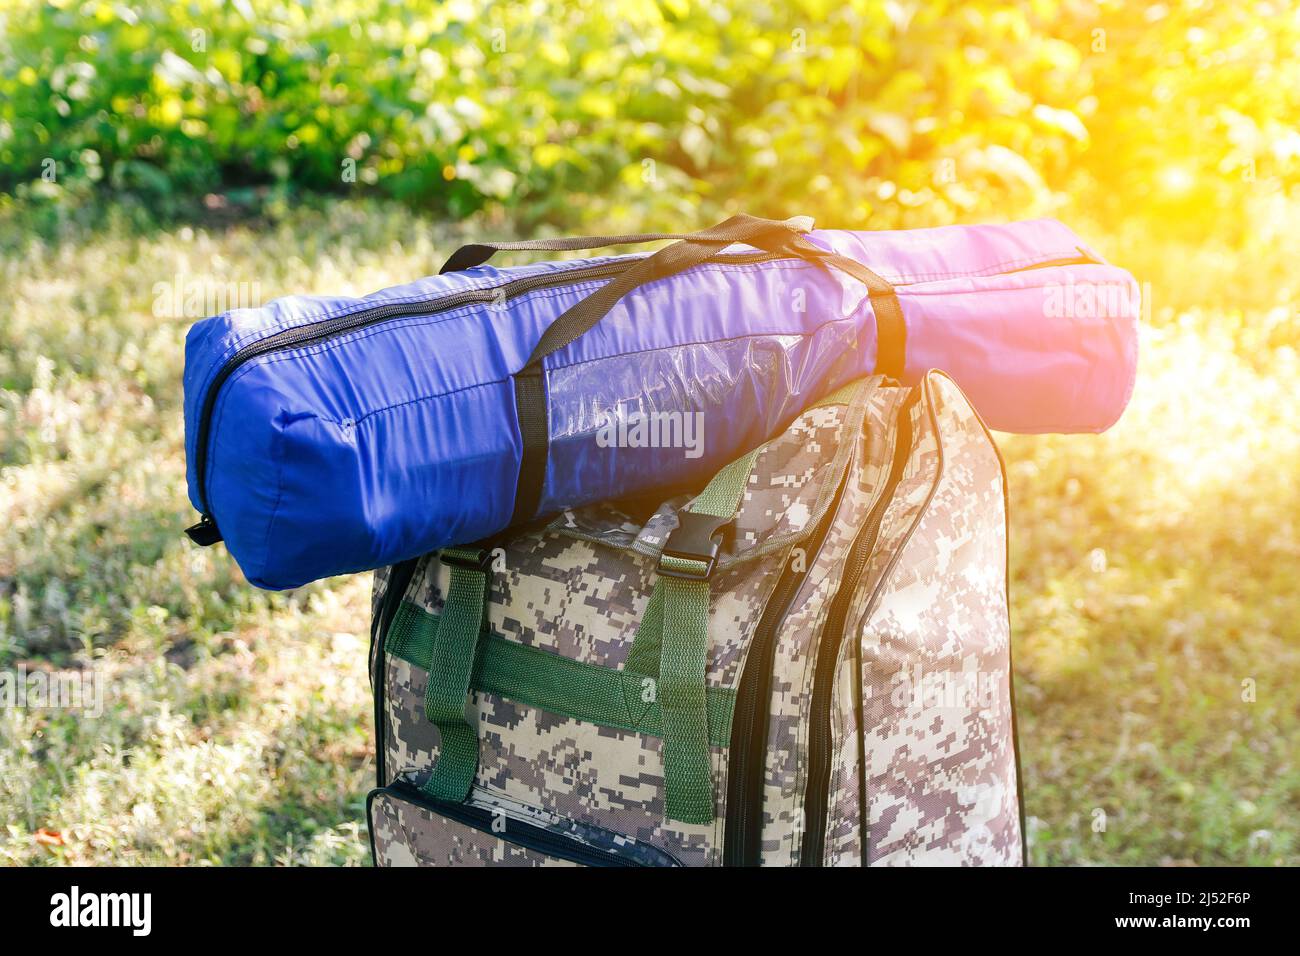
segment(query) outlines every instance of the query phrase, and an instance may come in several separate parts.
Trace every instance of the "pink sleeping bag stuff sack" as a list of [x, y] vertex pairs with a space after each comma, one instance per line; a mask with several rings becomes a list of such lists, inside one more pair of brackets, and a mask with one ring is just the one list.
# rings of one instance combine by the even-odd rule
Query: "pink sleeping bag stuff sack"
[[882, 233], [823, 230], [810, 233], [811, 240], [864, 263], [894, 284], [906, 326], [905, 384], [914, 384], [930, 368], [946, 370], [963, 387], [990, 428], [1015, 433], [1101, 433], [1117, 421], [1131, 397], [1137, 369], [1140, 290], [1130, 272], [1110, 264], [1059, 221], [1042, 219], [1004, 225], [943, 227]]

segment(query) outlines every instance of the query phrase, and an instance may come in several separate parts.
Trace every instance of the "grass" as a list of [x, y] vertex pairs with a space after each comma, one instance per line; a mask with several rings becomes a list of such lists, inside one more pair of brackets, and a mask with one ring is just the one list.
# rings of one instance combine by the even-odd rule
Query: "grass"
[[[157, 308], [158, 283], [254, 283], [263, 300], [291, 292], [363, 292], [435, 271], [445, 253], [465, 237], [394, 207], [348, 203], [296, 210], [276, 223], [141, 230], [116, 208], [91, 225], [39, 221], [24, 207], [0, 213], [0, 669], [93, 675], [107, 684], [100, 719], [35, 708], [0, 708], [0, 862], [21, 863], [355, 864], [367, 861], [363, 800], [374, 773], [365, 656], [369, 582], [365, 576], [324, 581], [284, 596], [250, 589], [222, 549], [195, 550], [178, 533], [193, 517], [185, 497], [179, 384], [184, 333], [195, 316]], [[1297, 687], [1300, 683], [1300, 488], [1300, 436], [1291, 417], [1300, 403], [1295, 292], [1287, 270], [1299, 250], [1284, 234], [1250, 249], [1178, 249], [1136, 234], [1111, 236], [1102, 246], [1154, 286], [1139, 389], [1123, 422], [1104, 436], [1005, 437], [1013, 506], [1013, 607], [1027, 801], [1034, 863], [1300, 863]]]
[[1127, 236], [1112, 237], [1110, 254], [1150, 284], [1151, 322], [1144, 332], [1142, 366], [1133, 402], [1119, 425], [1103, 436], [1007, 436], [1003, 442], [1011, 482], [1013, 631], [1033, 862], [1041, 864], [1290, 864], [1300, 863], [1300, 712], [1296, 690], [1300, 683], [1300, 437], [1293, 418], [1300, 405], [1300, 325], [1287, 257], [1296, 255], [1296, 239], [1267, 235], [1263, 225], [1250, 248], [1178, 247]]

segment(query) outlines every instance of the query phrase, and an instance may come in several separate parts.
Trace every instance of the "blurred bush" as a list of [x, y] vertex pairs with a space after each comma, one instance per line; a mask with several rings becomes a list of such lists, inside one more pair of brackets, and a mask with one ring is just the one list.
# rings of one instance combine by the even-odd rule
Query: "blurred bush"
[[729, 0], [463, 0], [427, 5], [384, 0], [290, 3], [273, 0], [145, 0], [141, 2], [0, 0], [0, 190], [38, 196], [77, 196], [108, 189], [136, 194], [164, 213], [211, 193], [368, 192], [396, 197], [453, 218], [485, 209], [514, 218], [524, 230], [541, 223], [684, 224], [729, 207], [778, 216], [806, 211], [838, 224], [906, 225], [1050, 212], [1067, 193], [1111, 220], [1142, 214], [1165, 228], [1241, 228], [1243, 202], [1268, 188], [1289, 190], [1300, 173], [1300, 65], [1291, 54], [1300, 40], [1300, 22], [1286, 3], [1124, 5], [1116, 0], [798, 0], [769, 6]]

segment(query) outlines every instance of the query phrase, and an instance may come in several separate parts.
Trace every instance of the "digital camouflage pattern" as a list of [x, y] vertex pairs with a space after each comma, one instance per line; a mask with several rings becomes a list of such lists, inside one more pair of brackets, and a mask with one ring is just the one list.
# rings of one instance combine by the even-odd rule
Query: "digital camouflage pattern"
[[[927, 400], [916, 407], [914, 424], [922, 438], [885, 519], [875, 559], [854, 605], [856, 642], [841, 648], [839, 716], [832, 726], [837, 742], [826, 861], [858, 864], [865, 849], [868, 865], [1019, 865], [1022, 852], [1010, 695], [1009, 623], [1006, 584], [1005, 484], [1001, 458], [959, 390], [946, 376], [930, 375], [925, 384]], [[853, 655], [861, 662], [862, 730], [856, 728], [856, 708], [844, 703], [857, 677]], [[862, 779], [866, 786], [867, 840], [859, 840]]]
[[[660, 738], [587, 723], [510, 702], [494, 695], [473, 692], [471, 706], [477, 712], [480, 737], [480, 764], [472, 800], [485, 805], [511, 804], [539, 815], [589, 822], [664, 852], [685, 865], [713, 865], [721, 843], [721, 817], [711, 826], [689, 826], [665, 819]], [[439, 732], [424, 717], [425, 671], [390, 656], [389, 669], [388, 723], [395, 728], [388, 736], [388, 762], [392, 778], [419, 787], [433, 762]], [[723, 771], [722, 748], [712, 748], [715, 774]]]
[[681, 866], [680, 862], [669, 855], [617, 833], [573, 819], [550, 814], [524, 804], [488, 794], [475, 794], [468, 805], [481, 812], [485, 825], [478, 828], [450, 818], [411, 799], [378, 790], [373, 799], [370, 810], [376, 858], [384, 865], [447, 865], [470, 866], [501, 865], [532, 866], [571, 865], [566, 861], [518, 844], [530, 842], [524, 834], [539, 835], [571, 841], [589, 851], [615, 856], [626, 864], [642, 866]]
[[[901, 480], [884, 508], [879, 537], [850, 606], [833, 689], [831, 782], [824, 861], [828, 865], [1020, 862], [1018, 807], [1010, 724], [1003, 479], [996, 448], [959, 390], [945, 376], [931, 373], [908, 409], [910, 390], [870, 379], [847, 401], [807, 410], [759, 454], [711, 583], [707, 680], [711, 686], [736, 689], [755, 630], [788, 560], [808, 569], [776, 634], [762, 822], [763, 865], [799, 865], [803, 843], [813, 680], [822, 632], [856, 534], [886, 490], [901, 414], [912, 415], [914, 443]], [[371, 813], [377, 863], [539, 865], [538, 855], [508, 842], [510, 823], [533, 826], [646, 865], [719, 866], [723, 847], [729, 748], [710, 748], [717, 811], [711, 825], [686, 825], [665, 819], [662, 740], [655, 736], [585, 722], [475, 690], [467, 703], [480, 737], [480, 763], [468, 802], [507, 817], [506, 835], [483, 834], [381, 791]], [[547, 527], [505, 543], [495, 556], [488, 613], [490, 630], [509, 640], [600, 667], [622, 668], [655, 583], [658, 556], [689, 494], [663, 501], [606, 503], [563, 514]], [[438, 730], [424, 717], [425, 670], [388, 654], [382, 663], [384, 782], [420, 786], [438, 759]], [[417, 566], [404, 599], [439, 614], [449, 571], [432, 555]], [[836, 509], [820, 548], [806, 554], [800, 546], [832, 504]], [[374, 594], [377, 613], [388, 576], [379, 571]], [[969, 700], [959, 692], [967, 682], [976, 690]]]
[[876, 389], [855, 439], [855, 455], [847, 484], [834, 519], [817, 555], [803, 555], [808, 570], [777, 637], [769, 721], [762, 833], [762, 865], [799, 866], [804, 827], [804, 795], [806, 784], [809, 715], [819, 640], [850, 549], [862, 523], [883, 492], [894, 451], [895, 420], [906, 394], [901, 388]]
[[575, 865], [509, 842], [504, 836], [466, 826], [420, 806], [379, 793], [371, 803], [370, 823], [377, 862], [384, 866], [507, 866], [530, 867]]

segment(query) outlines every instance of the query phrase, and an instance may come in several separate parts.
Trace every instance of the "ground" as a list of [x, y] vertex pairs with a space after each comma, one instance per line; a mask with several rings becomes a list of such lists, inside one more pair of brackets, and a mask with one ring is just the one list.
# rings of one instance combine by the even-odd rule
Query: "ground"
[[[193, 517], [184, 489], [180, 380], [185, 329], [205, 311], [189, 294], [244, 281], [264, 300], [288, 293], [362, 293], [432, 272], [464, 235], [394, 207], [342, 202], [293, 211], [277, 222], [139, 229], [112, 211], [86, 227], [10, 209], [0, 233], [0, 669], [93, 672], [107, 681], [102, 717], [8, 706], [0, 713], [0, 863], [356, 864], [368, 861], [363, 800], [374, 774], [367, 675], [368, 575], [333, 580], [274, 596], [246, 586], [222, 548], [196, 550], [178, 533]], [[1170, 247], [1144, 236], [1088, 237], [1151, 287], [1139, 386], [1122, 424], [1102, 436], [1001, 437], [1011, 482], [1014, 644], [1032, 861], [1039, 864], [1300, 864], [1300, 704], [1300, 486], [1299, 375], [1290, 247]]]

